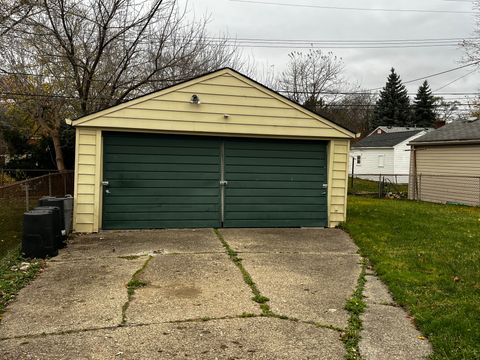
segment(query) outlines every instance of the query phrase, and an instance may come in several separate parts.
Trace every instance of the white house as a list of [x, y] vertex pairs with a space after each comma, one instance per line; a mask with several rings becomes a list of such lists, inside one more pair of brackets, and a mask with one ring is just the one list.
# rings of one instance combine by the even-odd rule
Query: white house
[[405, 128], [402, 132], [397, 128], [392, 132], [377, 132], [377, 128], [365, 138], [352, 145], [350, 152], [350, 161], [349, 172], [357, 177], [373, 180], [377, 180], [380, 176], [384, 176], [392, 181], [399, 183], [408, 183], [410, 167], [410, 149], [409, 142], [423, 135], [431, 129]]

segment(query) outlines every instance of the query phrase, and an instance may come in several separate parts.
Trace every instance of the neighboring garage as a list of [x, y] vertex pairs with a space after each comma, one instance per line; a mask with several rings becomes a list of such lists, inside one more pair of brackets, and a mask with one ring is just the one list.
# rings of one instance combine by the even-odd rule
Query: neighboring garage
[[76, 131], [76, 166], [74, 227], [77, 232], [95, 232], [101, 229], [128, 229], [214, 227], [317, 227], [335, 226], [346, 218], [347, 166], [350, 139], [355, 136], [352, 132], [303, 108], [269, 89], [230, 69], [223, 69], [73, 121]]

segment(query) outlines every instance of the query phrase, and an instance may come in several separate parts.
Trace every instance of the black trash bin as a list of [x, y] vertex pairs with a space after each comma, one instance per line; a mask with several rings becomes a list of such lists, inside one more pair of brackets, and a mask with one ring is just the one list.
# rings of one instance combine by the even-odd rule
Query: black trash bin
[[58, 249], [62, 248], [66, 246], [65, 237], [63, 236], [62, 229], [61, 221], [62, 215], [60, 212], [60, 208], [55, 206], [40, 206], [35, 208], [31, 211], [51, 211], [53, 214], [53, 222], [55, 236], [55, 240], [54, 243], [57, 249]]
[[55, 244], [55, 235], [57, 231], [55, 228], [55, 216], [53, 211], [48, 209], [42, 210], [37, 209], [24, 213], [23, 223], [22, 252], [27, 258], [44, 258], [48, 256], [55, 256], [58, 254], [58, 250]]
[[40, 207], [47, 206], [51, 206], [58, 207], [60, 210], [60, 224], [62, 232], [62, 240], [65, 241], [68, 235], [65, 229], [66, 229], [65, 224], [65, 219], [64, 215], [65, 211], [64, 199], [63, 198], [59, 198], [48, 196], [46, 196], [39, 199], [39, 205]]

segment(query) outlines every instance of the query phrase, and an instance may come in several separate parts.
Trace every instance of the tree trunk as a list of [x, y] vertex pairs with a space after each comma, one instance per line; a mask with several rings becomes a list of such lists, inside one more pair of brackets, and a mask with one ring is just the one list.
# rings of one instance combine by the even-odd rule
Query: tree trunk
[[51, 135], [53, 141], [55, 153], [55, 159], [57, 168], [60, 172], [64, 172], [65, 171], [65, 167], [63, 154], [61, 144], [59, 130], [55, 130]]

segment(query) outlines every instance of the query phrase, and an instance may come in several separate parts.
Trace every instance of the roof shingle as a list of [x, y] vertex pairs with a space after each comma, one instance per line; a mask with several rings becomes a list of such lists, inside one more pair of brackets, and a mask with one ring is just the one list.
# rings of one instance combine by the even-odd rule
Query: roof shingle
[[352, 145], [352, 148], [367, 147], [392, 147], [412, 137], [425, 129], [419, 129], [415, 131], [394, 132], [390, 133], [379, 134], [375, 134], [368, 136], [356, 143]]
[[480, 120], [474, 120], [476, 121], [467, 122], [459, 121], [450, 123], [440, 128], [426, 134], [416, 139], [411, 142], [412, 144], [434, 142], [444, 142], [465, 141], [480, 140]]

